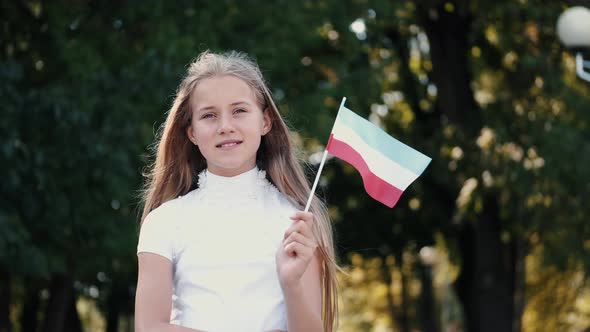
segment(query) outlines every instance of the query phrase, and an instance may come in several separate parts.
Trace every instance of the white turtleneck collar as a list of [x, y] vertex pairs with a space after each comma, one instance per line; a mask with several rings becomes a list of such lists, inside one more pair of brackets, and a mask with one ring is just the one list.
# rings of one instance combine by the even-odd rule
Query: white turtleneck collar
[[260, 188], [270, 184], [266, 178], [266, 172], [256, 166], [250, 170], [235, 176], [229, 177], [217, 175], [211, 172], [207, 169], [201, 172], [198, 177], [198, 186], [200, 190], [204, 190], [217, 196], [233, 195], [255, 194]]

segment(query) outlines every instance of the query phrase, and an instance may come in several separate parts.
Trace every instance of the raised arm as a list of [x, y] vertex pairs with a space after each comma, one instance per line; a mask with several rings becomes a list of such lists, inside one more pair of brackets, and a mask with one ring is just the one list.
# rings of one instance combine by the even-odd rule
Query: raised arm
[[138, 278], [136, 294], [135, 311], [135, 332], [203, 332], [169, 323], [171, 314], [173, 283], [172, 263], [166, 258], [157, 254], [146, 252], [142, 252], [138, 254]]
[[314, 221], [313, 214], [308, 212], [298, 212], [290, 218], [295, 222], [285, 232], [283, 243], [276, 256], [277, 262], [277, 270], [286, 305], [288, 328], [289, 332], [324, 332], [322, 319], [321, 276], [321, 260], [311, 226]]
[[285, 301], [287, 309], [288, 331], [304, 331], [308, 332], [317, 331], [324, 331], [321, 316], [322, 301], [321, 296], [321, 279], [320, 274], [321, 268], [320, 263], [321, 259], [316, 251], [313, 255], [312, 261], [303, 275], [299, 284], [283, 288]]

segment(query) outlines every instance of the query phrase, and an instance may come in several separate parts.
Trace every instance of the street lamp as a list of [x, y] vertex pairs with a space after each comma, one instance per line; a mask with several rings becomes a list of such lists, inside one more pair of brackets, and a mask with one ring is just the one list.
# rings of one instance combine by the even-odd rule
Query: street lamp
[[582, 53], [584, 49], [590, 48], [590, 9], [580, 6], [576, 6], [568, 9], [561, 14], [557, 22], [557, 34], [564, 45], [576, 53], [576, 72], [579, 77], [589, 82], [590, 82], [590, 72], [585, 70], [590, 70], [590, 61], [584, 60]]

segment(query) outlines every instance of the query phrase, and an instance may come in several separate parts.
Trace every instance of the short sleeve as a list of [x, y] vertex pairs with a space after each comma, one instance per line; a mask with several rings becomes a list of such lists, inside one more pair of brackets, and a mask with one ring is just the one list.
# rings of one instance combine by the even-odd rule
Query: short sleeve
[[173, 240], [173, 230], [174, 228], [172, 224], [174, 220], [164, 206], [162, 206], [148, 213], [141, 226], [137, 249], [137, 253], [144, 252], [154, 253], [162, 256], [168, 259], [172, 262], [174, 257]]

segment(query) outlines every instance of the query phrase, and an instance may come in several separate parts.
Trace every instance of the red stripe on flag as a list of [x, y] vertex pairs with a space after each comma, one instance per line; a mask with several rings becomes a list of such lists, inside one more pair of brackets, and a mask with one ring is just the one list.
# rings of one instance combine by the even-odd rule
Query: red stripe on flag
[[334, 138], [332, 133], [326, 148], [332, 155], [333, 155], [349, 163], [358, 170], [362, 177], [365, 189], [370, 196], [391, 208], [397, 203], [403, 191], [395, 187], [372, 173], [368, 166], [360, 154], [347, 144]]

